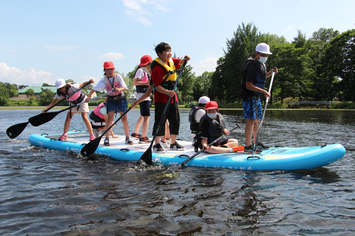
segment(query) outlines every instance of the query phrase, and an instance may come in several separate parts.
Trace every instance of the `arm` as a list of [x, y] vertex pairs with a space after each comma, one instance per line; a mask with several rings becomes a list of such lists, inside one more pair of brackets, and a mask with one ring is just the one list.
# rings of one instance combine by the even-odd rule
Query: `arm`
[[133, 85], [137, 86], [138, 84], [138, 86], [141, 85], [149, 86], [150, 82], [150, 81], [145, 82], [141, 82], [139, 78], [135, 78], [133, 81]]
[[52, 103], [50, 103], [43, 111], [42, 109], [42, 113], [46, 113], [46, 110], [50, 107], [57, 103], [60, 99], [56, 98], [55, 99]]
[[94, 83], [94, 80], [92, 79], [91, 78], [88, 82], [84, 83], [80, 83], [79, 86], [80, 88], [89, 83]]
[[131, 108], [133, 108], [138, 105], [138, 104], [144, 100], [149, 97], [153, 90], [153, 86], [151, 85], [150, 85], [144, 95], [143, 95], [137, 100], [132, 103]]
[[272, 96], [268, 93], [269, 92], [265, 90], [258, 87], [253, 84], [253, 82], [247, 81], [246, 82], [246, 89], [256, 92], [258, 92], [264, 94], [265, 97], [269, 97]]
[[88, 102], [91, 98], [92, 94], [96, 91], [93, 89], [91, 89], [91, 90], [87, 96], [87, 97], [85, 101], [86, 102]]
[[266, 77], [267, 78], [271, 76], [274, 71], [276, 75], [277, 72], [278, 74], [278, 68], [276, 67], [274, 67], [271, 71], [267, 72]]

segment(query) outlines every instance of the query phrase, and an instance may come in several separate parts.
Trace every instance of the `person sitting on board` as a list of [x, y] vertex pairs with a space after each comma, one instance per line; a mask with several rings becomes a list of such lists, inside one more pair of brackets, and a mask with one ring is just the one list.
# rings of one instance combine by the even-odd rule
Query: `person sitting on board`
[[[152, 61], [152, 57], [148, 55], [144, 55], [141, 59], [137, 69], [134, 76], [133, 85], [136, 85], [137, 99], [139, 99], [146, 92], [149, 87], [151, 78], [150, 64]], [[150, 142], [147, 136], [148, 129], [150, 116], [150, 95], [146, 99], [139, 103], [140, 107], [140, 116], [137, 121], [135, 129], [131, 136], [139, 139], [138, 143], [146, 143]], [[142, 136], [139, 135], [139, 130], [142, 125]]]
[[190, 129], [192, 133], [193, 141], [192, 146], [194, 146], [195, 153], [196, 151], [197, 153], [199, 148], [202, 149], [201, 138], [200, 121], [202, 117], [206, 114], [205, 107], [206, 103], [210, 102], [210, 98], [206, 96], [203, 96], [199, 98], [198, 102], [198, 106], [192, 106], [189, 115]]
[[[108, 118], [106, 106], [106, 102], [102, 102], [90, 113], [89, 118], [92, 120], [91, 123], [93, 130], [93, 132], [96, 138], [99, 136], [100, 132], [105, 130], [106, 125]], [[111, 136], [114, 138], [118, 138], [118, 136], [114, 135], [113, 131], [114, 125], [110, 131]]]
[[[108, 120], [106, 124], [106, 130], [113, 124], [114, 114], [118, 111], [122, 117], [123, 113], [127, 111], [128, 107], [128, 102], [126, 98], [126, 94], [124, 91], [128, 89], [123, 79], [119, 74], [115, 74], [114, 68], [115, 69], [114, 65], [112, 61], [106, 61], [103, 66], [104, 66], [104, 76], [93, 88], [90, 92], [87, 99], [88, 100], [90, 99], [92, 94], [96, 91], [103, 91], [104, 89], [108, 92], [114, 90], [114, 92], [108, 94], [106, 105], [108, 116]], [[129, 127], [127, 117], [125, 114], [121, 119], [123, 127], [124, 132], [126, 137], [125, 143], [129, 145], [134, 145], [129, 136]], [[104, 145], [109, 146], [109, 132], [107, 132], [106, 137], [104, 141]]]
[[[205, 105], [206, 114], [202, 117], [200, 122], [201, 136], [201, 141], [203, 148], [206, 148], [205, 152], [216, 154], [223, 153], [227, 153], [240, 151], [244, 151], [244, 146], [240, 145], [238, 146], [238, 139], [229, 139], [222, 136], [224, 133], [227, 137], [231, 131], [225, 128], [225, 122], [223, 116], [219, 113], [218, 104], [214, 101], [210, 101]], [[217, 142], [210, 146], [208, 145], [217, 139], [218, 137], [219, 139]]]
[[[241, 71], [242, 75], [241, 87], [240, 96], [243, 102], [243, 107], [244, 117], [247, 121], [245, 129], [245, 137], [246, 141], [245, 150], [247, 152], [253, 151], [252, 137], [254, 132], [254, 140], [256, 139], [258, 128], [259, 127], [257, 119], [260, 121], [262, 117], [262, 106], [260, 96], [262, 93], [266, 98], [271, 96], [268, 91], [264, 89], [266, 79], [272, 75], [272, 72], [278, 73], [278, 69], [276, 67], [272, 69], [272, 71], [267, 72], [267, 69], [265, 63], [271, 54], [269, 45], [265, 43], [259, 43], [256, 47], [255, 58], [249, 58], [244, 64]], [[257, 144], [257, 149], [267, 149], [268, 147], [259, 141]]]
[[[65, 141], [69, 138], [67, 134], [69, 130], [70, 124], [72, 118], [75, 113], [80, 113], [85, 124], [90, 134], [89, 140], [91, 141], [95, 139], [92, 129], [91, 124], [88, 118], [87, 114], [89, 111], [88, 103], [84, 100], [87, 98], [86, 93], [80, 90], [65, 100], [69, 100], [69, 106], [73, 106], [82, 102], [86, 102], [79, 105], [80, 106], [73, 107], [68, 111], [64, 125], [64, 131], [62, 135], [57, 139], [61, 141]], [[74, 92], [85, 85], [85, 83], [78, 84], [76, 83], [66, 83], [64, 79], [58, 79], [55, 83], [57, 90], [54, 101], [47, 106], [48, 107], [41, 112], [45, 113], [48, 108], [55, 104], [61, 99]], [[94, 83], [93, 78], [86, 83]]]
[[[190, 60], [190, 57], [186, 55], [183, 59], [172, 58], [171, 48], [169, 44], [162, 42], [155, 47], [155, 50], [158, 56], [151, 64], [152, 78], [155, 88], [154, 94], [155, 114], [155, 121], [153, 129], [153, 136], [155, 137], [153, 151], [161, 153], [165, 152], [160, 143], [161, 136], [164, 136], [165, 132], [165, 125], [161, 125], [159, 130], [157, 130], [161, 117], [164, 116], [169, 122], [169, 127], [171, 138], [170, 150], [184, 151], [186, 149], [176, 141], [180, 125], [180, 116], [176, 91], [173, 91], [177, 77], [176, 73], [171, 73], [180, 67], [186, 61]], [[166, 114], [164, 112], [166, 106], [170, 96], [171, 97]]]

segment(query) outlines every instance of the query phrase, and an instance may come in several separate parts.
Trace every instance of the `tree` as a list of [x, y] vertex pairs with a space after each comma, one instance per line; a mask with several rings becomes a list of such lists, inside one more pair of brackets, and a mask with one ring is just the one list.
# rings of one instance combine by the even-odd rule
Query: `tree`
[[28, 96], [30, 96], [34, 95], [34, 90], [33, 89], [29, 89], [24, 93]]
[[[186, 65], [183, 71], [182, 70], [181, 78], [180, 78], [178, 83], [177, 88], [181, 95], [179, 98], [181, 101], [188, 102], [192, 100], [193, 100], [193, 87], [195, 80], [195, 75], [192, 71], [193, 67], [190, 65]], [[180, 72], [180, 69], [177, 73], [177, 77]]]
[[325, 50], [325, 55], [321, 61], [321, 65], [319, 69], [319, 74], [324, 78], [323, 82], [327, 83], [331, 86], [328, 90], [328, 99], [332, 99], [336, 93], [342, 91], [343, 93], [343, 98], [349, 101], [355, 101], [355, 93], [353, 92], [355, 88], [355, 44], [355, 30], [353, 29], [345, 32], [335, 37], [330, 41]]
[[202, 75], [197, 77], [194, 82], [193, 91], [193, 98], [196, 102], [202, 96], [208, 96], [208, 92], [211, 86], [212, 79], [214, 72], [209, 72], [205, 71]]

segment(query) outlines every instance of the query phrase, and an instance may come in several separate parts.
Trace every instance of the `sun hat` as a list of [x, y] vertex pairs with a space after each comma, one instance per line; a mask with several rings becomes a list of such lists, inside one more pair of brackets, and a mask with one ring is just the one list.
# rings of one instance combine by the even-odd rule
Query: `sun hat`
[[214, 109], [220, 110], [218, 108], [218, 106], [217, 102], [213, 101], [211, 101], [207, 103], [205, 107], [205, 110], [209, 110]]
[[144, 66], [151, 62], [152, 62], [152, 57], [149, 55], [144, 55], [141, 59], [140, 61], [142, 62], [138, 65], [140, 66]]
[[209, 102], [210, 102], [210, 98], [206, 96], [203, 96], [199, 98], [198, 103], [199, 104], [205, 104]]
[[114, 65], [112, 61], [108, 61], [104, 62], [104, 69], [115, 69]]
[[65, 80], [63, 79], [58, 79], [55, 83], [55, 84], [57, 88], [58, 89], [59, 89], [65, 86], [66, 84]]
[[268, 44], [264, 43], [259, 43], [256, 47], [256, 52], [259, 52], [265, 54], [271, 55], [272, 53], [270, 51], [270, 46]]

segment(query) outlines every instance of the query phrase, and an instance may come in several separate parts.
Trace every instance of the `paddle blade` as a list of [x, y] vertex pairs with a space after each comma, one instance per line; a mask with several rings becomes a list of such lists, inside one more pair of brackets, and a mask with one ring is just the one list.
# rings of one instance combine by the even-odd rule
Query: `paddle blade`
[[96, 150], [99, 145], [100, 141], [102, 136], [99, 137], [91, 141], [84, 146], [81, 150], [81, 155], [86, 156], [88, 156], [86, 157], [93, 155]]
[[147, 165], [152, 165], [152, 154], [151, 145], [144, 153], [141, 157], [140, 160], [144, 161]]
[[32, 125], [36, 127], [41, 125], [47, 122], [48, 122], [54, 118], [58, 113], [59, 112], [51, 112], [47, 113], [42, 113], [38, 115], [34, 116], [28, 119], [31, 124]]
[[18, 135], [22, 133], [22, 132], [26, 127], [29, 122], [25, 122], [23, 123], [17, 124], [10, 127], [6, 130], [6, 132], [9, 137], [9, 138], [13, 139], [17, 137]]

